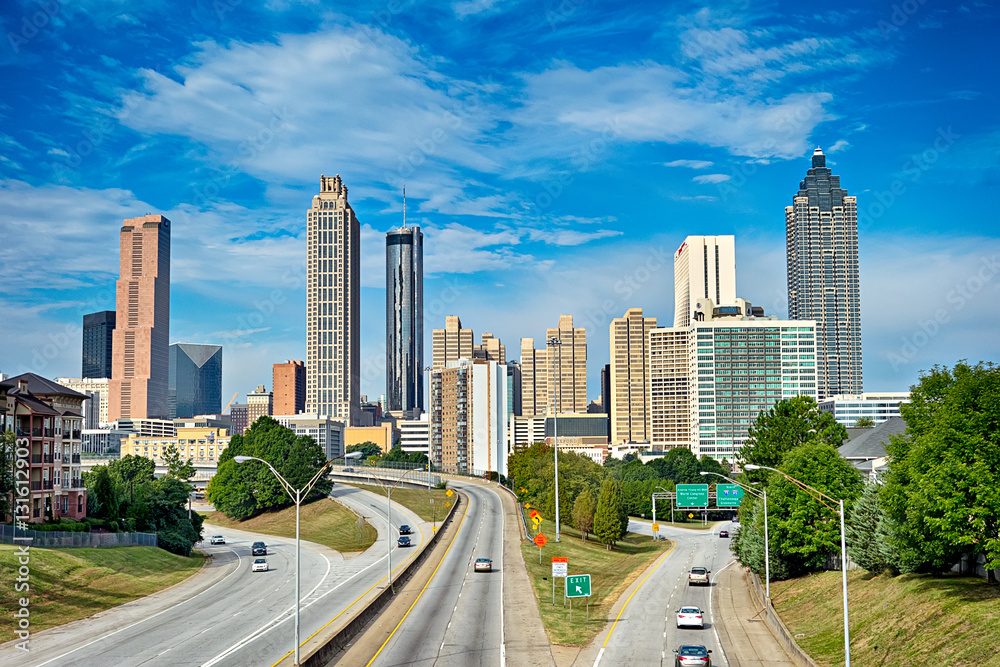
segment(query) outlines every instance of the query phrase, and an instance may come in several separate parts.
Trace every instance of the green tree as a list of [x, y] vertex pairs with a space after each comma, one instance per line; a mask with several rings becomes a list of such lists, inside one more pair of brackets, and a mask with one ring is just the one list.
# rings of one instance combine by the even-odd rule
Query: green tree
[[890, 568], [885, 559], [879, 537], [879, 528], [884, 517], [884, 513], [879, 503], [879, 486], [874, 483], [866, 484], [863, 492], [852, 509], [849, 521], [846, 526], [847, 550], [852, 560], [861, 567], [870, 572], [877, 575]]
[[5, 430], [0, 433], [0, 516], [3, 520], [12, 515], [14, 509], [11, 504], [15, 490], [14, 471], [16, 446], [16, 437], [13, 431]]
[[111, 520], [119, 520], [121, 510], [118, 490], [106, 465], [94, 465], [92, 470], [84, 474], [83, 479], [88, 494], [88, 515]]
[[[831, 414], [819, 410], [816, 401], [809, 396], [800, 395], [793, 398], [780, 401], [772, 408], [765, 412], [761, 412], [749, 428], [747, 438], [740, 452], [743, 462], [772, 467], [778, 467], [786, 453], [803, 444], [826, 444], [836, 448], [842, 445], [847, 438], [846, 428], [837, 422]], [[747, 477], [755, 481], [767, 477], [761, 472], [750, 472]]]
[[[823, 568], [829, 555], [840, 553], [840, 532], [839, 505], [826, 500], [822, 502], [777, 473], [771, 473], [768, 479], [769, 524], [771, 553], [787, 563], [789, 576], [795, 576]], [[826, 444], [809, 444], [796, 447], [785, 455], [779, 469], [791, 476], [838, 500], [844, 499], [845, 512], [851, 509], [854, 501], [863, 492], [863, 481], [860, 473], [831, 446]]]
[[373, 442], [369, 441], [366, 441], [359, 444], [351, 445], [347, 447], [347, 453], [350, 453], [358, 451], [362, 452], [364, 458], [381, 456], [382, 452], [381, 448]]
[[597, 538], [606, 545], [608, 550], [612, 549], [616, 541], [622, 538], [626, 534], [628, 520], [623, 501], [621, 484], [617, 479], [607, 478], [602, 484], [597, 503], [594, 520], [594, 531]]
[[996, 583], [995, 570], [1000, 567], [1000, 402], [1000, 366], [981, 362], [973, 366], [962, 360], [952, 369], [938, 366], [921, 376], [919, 383], [911, 388], [911, 403], [899, 406], [909, 428], [904, 435], [894, 437], [886, 448], [891, 462], [880, 499], [888, 517], [892, 520], [888, 547], [899, 553], [901, 571], [934, 572], [946, 571], [964, 555], [985, 556], [989, 583]]
[[876, 425], [873, 418], [864, 416], [858, 418], [855, 422], [853, 428], [874, 428]]
[[168, 470], [167, 475], [185, 482], [189, 481], [195, 474], [195, 468], [192, 463], [193, 458], [190, 458], [185, 462], [174, 444], [170, 444], [163, 454], [163, 458], [167, 466]]
[[585, 489], [579, 494], [578, 494], [573, 506], [573, 517], [574, 525], [582, 534], [582, 540], [585, 542], [593, 525], [596, 508], [596, 502], [593, 494], [590, 489]]
[[[739, 527], [735, 530], [731, 539], [731, 548], [741, 563], [749, 567], [763, 578], [767, 572], [765, 549], [766, 542], [765, 537], [764, 504], [762, 499], [747, 494], [743, 498], [739, 511], [740, 521]], [[788, 565], [776, 551], [772, 544], [770, 556], [770, 572], [772, 579], [786, 579], [791, 576]]]
[[146, 457], [129, 454], [119, 459], [110, 461], [106, 468], [112, 480], [120, 491], [126, 498], [128, 503], [133, 501], [136, 487], [155, 479], [155, 464], [153, 460]]

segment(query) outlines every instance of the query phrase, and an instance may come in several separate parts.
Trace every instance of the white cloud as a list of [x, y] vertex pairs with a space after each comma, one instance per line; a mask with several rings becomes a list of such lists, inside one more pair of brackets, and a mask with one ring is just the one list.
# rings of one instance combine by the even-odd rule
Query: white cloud
[[825, 152], [829, 154], [835, 153], [847, 149], [852, 145], [849, 142], [843, 139], [840, 139], [826, 149]]
[[702, 169], [713, 165], [713, 162], [709, 161], [701, 160], [680, 159], [665, 163], [664, 166], [669, 167], [682, 167], [694, 169]]
[[499, 0], [465, 0], [453, 3], [453, 9], [457, 17], [462, 18], [472, 15], [476, 15], [484, 13], [491, 13], [495, 11]]
[[707, 174], [705, 175], [700, 175], [693, 177], [693, 181], [700, 184], [719, 183], [731, 180], [731, 176], [726, 174]]

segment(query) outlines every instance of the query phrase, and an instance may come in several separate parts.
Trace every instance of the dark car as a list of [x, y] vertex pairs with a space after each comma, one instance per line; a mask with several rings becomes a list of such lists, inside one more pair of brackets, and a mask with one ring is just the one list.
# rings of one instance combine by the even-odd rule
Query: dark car
[[407, 535], [411, 534], [411, 529], [409, 525], [404, 524], [399, 527], [399, 534], [402, 535]]
[[264, 542], [259, 541], [252, 543], [252, 556], [267, 556], [267, 548]]
[[726, 530], [720, 530], [719, 533], [719, 537], [722, 538], [728, 538], [730, 533]]
[[712, 651], [701, 645], [683, 645], [674, 651], [676, 655], [675, 660], [675, 667], [711, 667], [712, 663], [710, 655]]
[[411, 546], [411, 542], [409, 537], [404, 535], [398, 538], [398, 547], [407, 547]]

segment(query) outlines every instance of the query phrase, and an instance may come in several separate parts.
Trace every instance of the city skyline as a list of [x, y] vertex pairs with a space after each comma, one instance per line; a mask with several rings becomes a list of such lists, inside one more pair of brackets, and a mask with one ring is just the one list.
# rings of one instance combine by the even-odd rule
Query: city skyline
[[[25, 42], [5, 40], [0, 59], [7, 85], [0, 166], [0, 233], [11, 242], [1, 251], [0, 309], [9, 323], [0, 352], [0, 372], [75, 377], [79, 371], [82, 314], [112, 309], [120, 221], [155, 211], [172, 220], [171, 340], [224, 345], [227, 358], [224, 397], [267, 382], [272, 362], [306, 357], [306, 233], [300, 211], [320, 173], [340, 173], [352, 187], [352, 204], [361, 220], [360, 394], [384, 394], [384, 233], [398, 223], [404, 181], [411, 201], [407, 216], [425, 235], [425, 343], [452, 313], [474, 330], [491, 332], [509, 345], [528, 336], [540, 341], [554, 318], [569, 313], [588, 332], [588, 398], [597, 398], [600, 370], [608, 360], [608, 324], [634, 307], [666, 324], [674, 310], [670, 258], [688, 235], [735, 235], [740, 296], [778, 316], [787, 316], [783, 211], [818, 145], [858, 201], [865, 391], [905, 390], [921, 370], [963, 358], [997, 360], [993, 333], [1000, 324], [1000, 242], [988, 204], [997, 189], [996, 148], [1000, 131], [988, 112], [998, 92], [987, 37], [998, 24], [995, 9], [973, 4], [950, 8], [921, 7], [898, 26], [889, 10], [856, 3], [830, 13], [817, 4], [783, 12], [777, 8], [641, 6], [629, 9], [572, 4], [572, 11], [522, 12], [506, 5], [434, 4], [422, 15], [404, 9], [384, 26], [367, 5], [324, 14], [292, 2], [276, 7], [240, 6], [241, 25], [230, 14], [192, 5], [196, 25], [139, 1], [126, 14], [75, 4]], [[127, 24], [135, 37], [170, 36], [139, 52], [111, 38], [111, 27]], [[36, 6], [20, 1], [0, 10], [5, 32], [15, 34]], [[331, 116], [337, 128], [329, 139], [314, 129]], [[326, 92], [350, 88], [350, 104]]]

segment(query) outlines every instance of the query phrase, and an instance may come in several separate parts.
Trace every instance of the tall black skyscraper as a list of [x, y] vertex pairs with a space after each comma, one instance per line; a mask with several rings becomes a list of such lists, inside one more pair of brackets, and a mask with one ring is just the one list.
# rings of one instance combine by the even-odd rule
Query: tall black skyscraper
[[[840, 394], [862, 394], [862, 376], [861, 323], [857, 220], [857, 199], [840, 186], [839, 176], [833, 174], [821, 149], [817, 148], [812, 157], [812, 164], [793, 199], [793, 205], [785, 207], [788, 294], [790, 319], [817, 321], [816, 387], [819, 398]], [[812, 378], [799, 376], [800, 382]]]
[[112, 371], [113, 332], [116, 325], [116, 311], [101, 311], [96, 313], [84, 314], [83, 321], [82, 378], [110, 378]]
[[197, 415], [220, 414], [222, 409], [222, 347], [217, 345], [179, 344], [169, 345], [168, 413], [170, 418], [189, 418]]
[[386, 388], [386, 410], [406, 417], [416, 417], [423, 408], [423, 313], [422, 309], [423, 275], [422, 234], [419, 227], [406, 228], [404, 216], [404, 227], [387, 232], [386, 241], [386, 351], [387, 355]]

